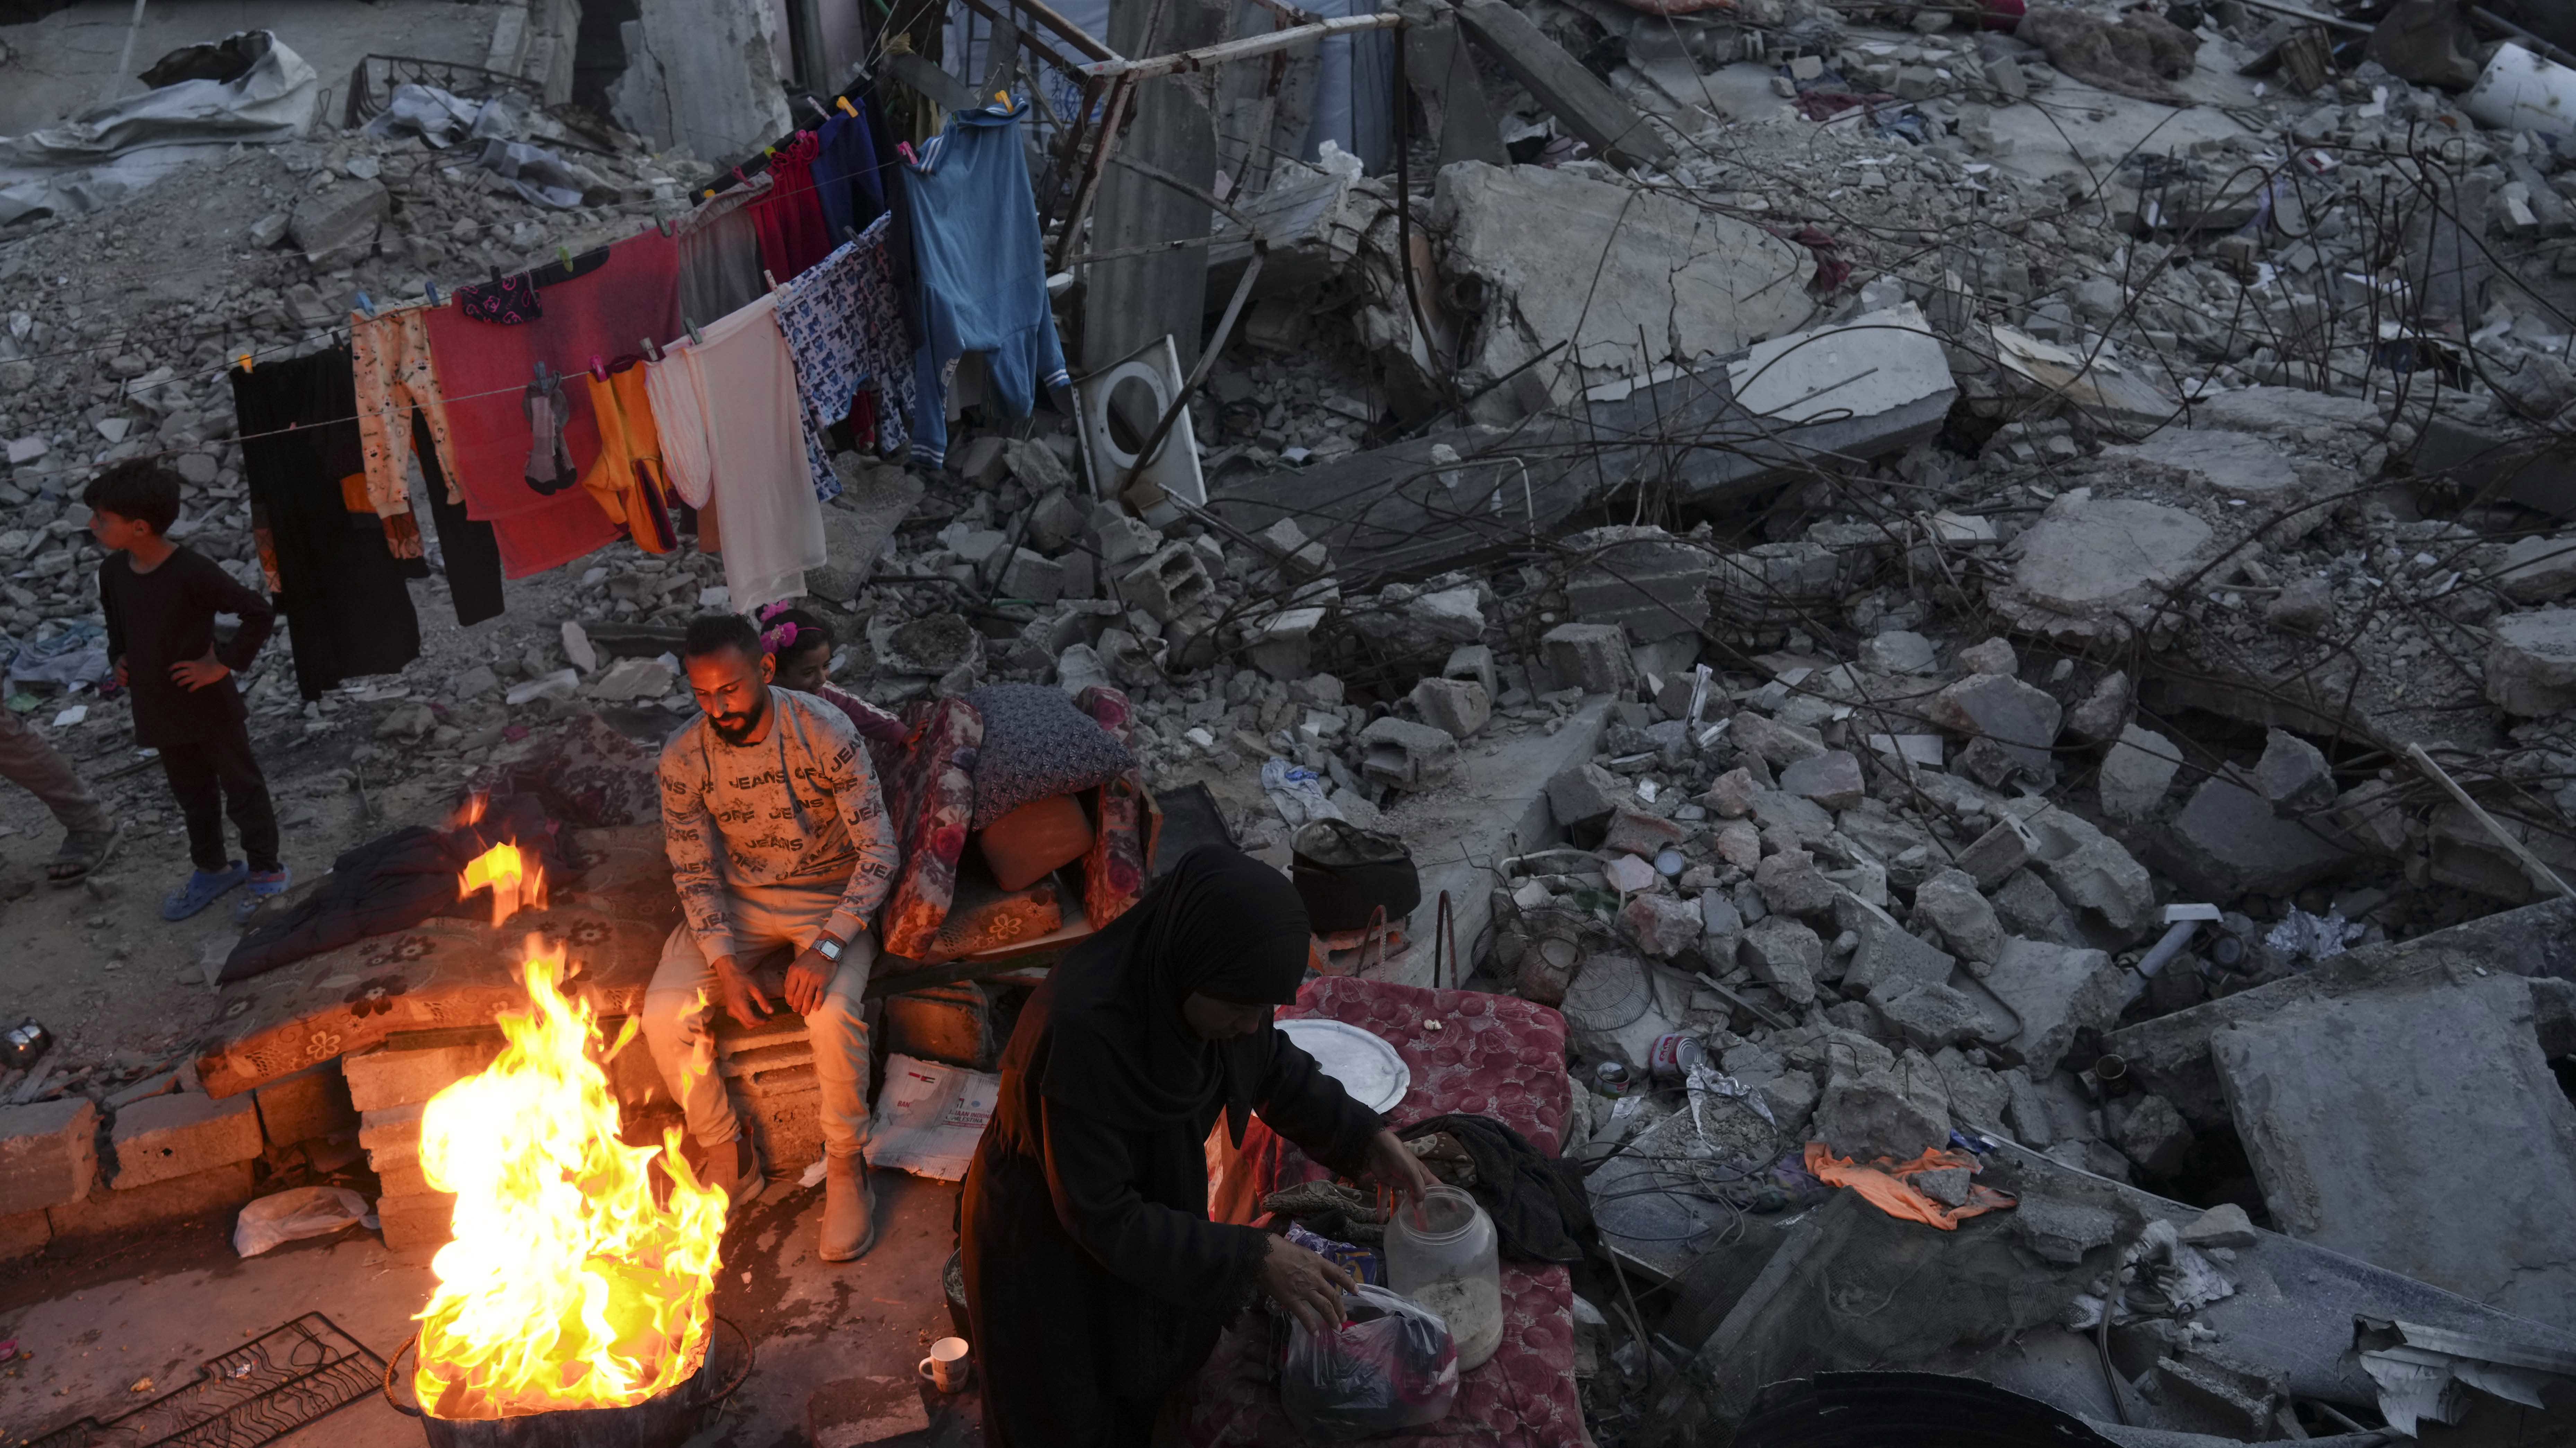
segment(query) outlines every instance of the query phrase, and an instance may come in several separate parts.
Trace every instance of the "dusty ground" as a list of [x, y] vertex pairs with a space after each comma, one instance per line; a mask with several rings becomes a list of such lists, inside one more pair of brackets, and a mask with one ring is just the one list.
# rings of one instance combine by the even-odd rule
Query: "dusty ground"
[[[258, 1258], [238, 1260], [229, 1247], [230, 1213], [76, 1263], [45, 1257], [0, 1272], [0, 1336], [32, 1355], [0, 1369], [0, 1430], [13, 1442], [90, 1414], [110, 1415], [188, 1382], [203, 1361], [302, 1313], [318, 1311], [382, 1357], [399, 1351], [433, 1282], [427, 1251], [392, 1252], [367, 1233], [290, 1245]], [[826, 1266], [812, 1256], [821, 1191], [777, 1188], [732, 1228], [716, 1298], [716, 1313], [742, 1328], [755, 1347], [754, 1370], [720, 1419], [690, 1441], [693, 1448], [757, 1448], [806, 1443], [806, 1401], [824, 1383], [863, 1378], [888, 1395], [905, 1392], [928, 1342], [950, 1333], [940, 1278], [951, 1243], [956, 1187], [887, 1174], [877, 1179], [889, 1218], [878, 1247], [858, 1265]], [[415, 1448], [423, 1430], [375, 1395], [359, 1400], [276, 1442], [278, 1448]], [[972, 1394], [951, 1401], [925, 1394], [932, 1429], [890, 1442], [960, 1448], [982, 1441]]]
[[[171, 50], [249, 29], [270, 29], [310, 64], [333, 96], [334, 119], [354, 64], [366, 54], [388, 54], [480, 64], [488, 52], [494, 9], [446, 0], [408, 0], [393, 6], [360, 0], [159, 0], [148, 6], [133, 51], [132, 70], [138, 72]], [[31, 24], [0, 27], [0, 42], [10, 57], [0, 67], [0, 135], [13, 135], [53, 124], [105, 98], [134, 9], [120, 0], [90, 0]], [[139, 93], [144, 87], [128, 75], [116, 89], [118, 96]]]
[[[137, 755], [124, 705], [103, 705], [92, 696], [89, 721], [46, 731], [102, 793], [127, 832], [116, 858], [93, 884], [64, 890], [47, 886], [42, 869], [61, 837], [49, 814], [22, 790], [0, 787], [0, 898], [0, 923], [10, 947], [0, 951], [0, 1010], [11, 1022], [32, 1015], [60, 1038], [54, 1061], [139, 1066], [170, 1060], [208, 1025], [221, 1005], [204, 972], [239, 938], [227, 915], [230, 899], [181, 924], [162, 922], [158, 903], [189, 871], [184, 832], [158, 764]], [[459, 779], [407, 772], [395, 746], [373, 744], [373, 720], [406, 698], [440, 698], [446, 678], [474, 664], [517, 655], [557, 634], [578, 568], [506, 585], [507, 613], [469, 629], [457, 626], [444, 582], [435, 578], [412, 585], [423, 634], [423, 655], [400, 674], [367, 677], [326, 698], [323, 730], [292, 714], [252, 713], [252, 736], [285, 827], [285, 858], [300, 881], [327, 869], [339, 851], [400, 826], [436, 817], [453, 804]], [[275, 638], [263, 652], [259, 678], [289, 670], [288, 644]], [[62, 706], [50, 697], [34, 716], [43, 727]], [[353, 768], [364, 785], [365, 812], [348, 779]]]

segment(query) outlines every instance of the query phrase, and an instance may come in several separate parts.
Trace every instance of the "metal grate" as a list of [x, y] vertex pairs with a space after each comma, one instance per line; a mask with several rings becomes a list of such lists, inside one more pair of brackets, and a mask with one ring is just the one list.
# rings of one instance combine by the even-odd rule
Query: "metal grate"
[[111, 1419], [85, 1418], [34, 1441], [29, 1448], [254, 1448], [272, 1442], [377, 1389], [387, 1367], [383, 1360], [319, 1313], [307, 1313], [203, 1364], [197, 1381]]

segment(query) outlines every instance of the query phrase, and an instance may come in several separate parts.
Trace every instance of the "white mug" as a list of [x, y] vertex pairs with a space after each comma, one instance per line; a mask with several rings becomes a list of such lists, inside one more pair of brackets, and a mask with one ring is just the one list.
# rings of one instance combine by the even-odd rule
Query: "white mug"
[[917, 1373], [934, 1384], [938, 1391], [944, 1394], [957, 1392], [966, 1385], [969, 1372], [969, 1344], [962, 1338], [951, 1336], [938, 1339], [932, 1344], [930, 1354], [917, 1364]]

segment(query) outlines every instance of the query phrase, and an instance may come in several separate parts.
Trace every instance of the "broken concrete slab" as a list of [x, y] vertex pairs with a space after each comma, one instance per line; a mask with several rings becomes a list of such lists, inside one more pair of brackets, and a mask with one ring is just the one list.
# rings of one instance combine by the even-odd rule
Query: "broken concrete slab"
[[2122, 936], [2134, 936], [2151, 922], [2156, 895], [2148, 871], [2122, 846], [2078, 815], [2037, 800], [2022, 800], [2007, 806], [2028, 825], [2039, 846], [2033, 853], [2033, 866], [2068, 907], [2088, 913]]
[[1743, 931], [1741, 955], [1756, 979], [1774, 988], [1793, 1005], [1806, 1006], [1818, 999], [1814, 978], [1823, 961], [1823, 944], [1812, 929], [1786, 917], [1771, 914]]
[[1562, 623], [1549, 630], [1540, 640], [1541, 659], [1560, 687], [1580, 688], [1584, 693], [1626, 698], [1634, 694], [1638, 680], [1636, 665], [1624, 630], [1614, 623]]
[[2331, 494], [2344, 474], [2330, 465], [2293, 454], [2272, 438], [2237, 431], [2167, 428], [2139, 443], [2105, 448], [2104, 457], [2147, 465], [2177, 476], [2218, 496], [2262, 509], [2267, 521], [2276, 511], [2283, 515], [2265, 535], [2285, 544], [2303, 539], [2328, 519], [2330, 510], [2324, 507], [2299, 508], [2297, 504]]
[[1991, 903], [1979, 892], [1975, 879], [1961, 869], [1948, 868], [1934, 874], [1917, 887], [1913, 901], [1918, 921], [1930, 923], [1975, 974], [2000, 958], [2005, 936]]
[[1669, 143], [1612, 92], [1607, 84], [1544, 35], [1533, 22], [1504, 0], [1467, 0], [1457, 7], [1458, 22], [1467, 36], [1501, 63], [1502, 67], [1585, 143], [1623, 168], [1664, 163], [1674, 154]]
[[2515, 540], [2500, 549], [2490, 576], [2496, 586], [2517, 603], [2550, 602], [2576, 591], [2576, 535], [2526, 537]]
[[2082, 488], [2058, 498], [2035, 524], [2011, 545], [2017, 556], [2009, 585], [1990, 589], [1989, 601], [2017, 627], [2067, 645], [2122, 641], [2145, 627], [2163, 600], [2163, 590], [2183, 580], [2216, 556], [2217, 539], [2209, 524], [2181, 509], [2140, 499], [2095, 497]]
[[2576, 708], [2576, 608], [2552, 608], [2505, 615], [2491, 624], [2492, 642], [2485, 659], [2486, 695], [2497, 707], [2517, 716], [2538, 717]]
[[2365, 945], [2319, 961], [2305, 971], [2116, 1031], [2107, 1048], [2122, 1056], [2141, 1086], [2169, 1098], [2196, 1127], [2206, 1129], [2228, 1123], [2228, 1112], [2209, 1052], [2209, 1039], [2221, 1028], [2261, 1018], [2298, 1003], [2378, 990], [2416, 987], [2443, 979], [2475, 979], [2478, 972], [2532, 979], [2576, 980], [2576, 901], [2554, 900], [2490, 915], [2408, 940]]
[[2104, 1030], [2114, 1023], [2126, 1001], [2125, 974], [2104, 952], [2014, 936], [2007, 938], [1998, 961], [1983, 979], [1984, 985], [2016, 1015], [2022, 1029], [2007, 1046], [2036, 1077], [2055, 1069], [2080, 1029]]
[[2538, 1048], [2530, 984], [2511, 977], [2497, 976], [2425, 988], [2306, 1000], [2211, 1033], [2209, 1050], [2273, 1220], [2289, 1233], [2562, 1329], [2576, 1326], [2576, 1219], [2565, 1206], [2576, 1199], [2576, 1112]]
[[[1479, 346], [1461, 362], [1460, 384], [1470, 392], [1505, 376], [1560, 343], [1570, 344], [1542, 372], [1564, 379], [1554, 385], [1556, 402], [1571, 402], [1584, 387], [1722, 357], [1805, 322], [1813, 309], [1800, 280], [1812, 264], [1805, 253], [1749, 224], [1705, 212], [1677, 197], [1631, 190], [1566, 170], [1459, 163], [1439, 173], [1433, 224], [1448, 234], [1447, 273], [1480, 282], [1487, 304]], [[1586, 287], [1565, 284], [1578, 273], [1592, 278]], [[1508, 13], [1505, 0], [1478, 0]]]
[[2115, 820], [2132, 824], [2144, 822], [2159, 813], [2182, 763], [2180, 748], [2164, 736], [2134, 723], [2124, 726], [2117, 741], [2106, 754], [2095, 782], [2103, 811]]
[[2232, 764], [2204, 780], [2168, 828], [2161, 865], [2205, 899], [2231, 899], [2243, 893], [2287, 894], [2332, 874], [2353, 857], [2332, 836], [2323, 816], [2284, 819]]
[[1934, 722], [1970, 738], [1973, 744], [1991, 745], [2009, 767], [2027, 771], [2044, 782], [2053, 778], [2053, 748], [2062, 719], [2062, 707], [2046, 692], [2009, 676], [1979, 673], [1948, 685], [1928, 703], [1927, 712]]
[[1619, 624], [1638, 643], [1697, 634], [1710, 615], [1707, 586], [1716, 564], [1712, 549], [1651, 526], [1614, 525], [1577, 532], [1562, 540], [1562, 547], [1583, 560], [1565, 579], [1568, 613], [1587, 624]]

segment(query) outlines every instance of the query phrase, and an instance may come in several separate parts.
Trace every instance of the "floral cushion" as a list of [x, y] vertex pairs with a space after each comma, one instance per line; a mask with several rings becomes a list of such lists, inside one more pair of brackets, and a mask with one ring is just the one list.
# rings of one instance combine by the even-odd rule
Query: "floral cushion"
[[[1387, 1118], [1395, 1127], [1453, 1112], [1488, 1115], [1514, 1128], [1545, 1153], [1557, 1152], [1572, 1099], [1572, 1082], [1565, 1068], [1566, 1031], [1559, 1012], [1521, 999], [1463, 990], [1431, 990], [1348, 977], [1310, 981], [1279, 1018], [1330, 1017], [1372, 1031], [1395, 1047], [1412, 1074], [1412, 1087]], [[1423, 1445], [1465, 1444], [1571, 1448], [1586, 1444], [1575, 1380], [1571, 1283], [1564, 1266], [1504, 1262], [1501, 1275], [1506, 1321], [1503, 1345], [1491, 1360], [1463, 1377], [1458, 1400], [1447, 1418], [1424, 1428], [1371, 1441]], [[1276, 1356], [1266, 1315], [1252, 1312], [1231, 1326], [1198, 1376], [1183, 1390], [1186, 1440], [1195, 1446], [1303, 1444], [1279, 1404]], [[1242, 1150], [1267, 1177], [1263, 1192], [1330, 1175], [1256, 1123]]]
[[984, 729], [976, 710], [961, 697], [938, 701], [917, 701], [905, 710], [906, 740], [867, 738], [891, 819], [896, 821], [902, 858], [895, 884], [879, 913], [879, 939], [885, 952], [915, 959], [930, 957], [954, 898], [956, 869], [965, 844], [974, 803], [974, 768]]
[[[1131, 763], [1125, 771], [1101, 785], [1094, 801], [1095, 840], [1083, 860], [1085, 916], [1094, 929], [1105, 927], [1137, 902], [1149, 880], [1160, 816], [1143, 784], [1141, 771]], [[1091, 717], [1122, 750], [1129, 749], [1133, 727], [1132, 705], [1123, 692], [1103, 684], [1085, 688], [1073, 701], [1076, 708]]]

